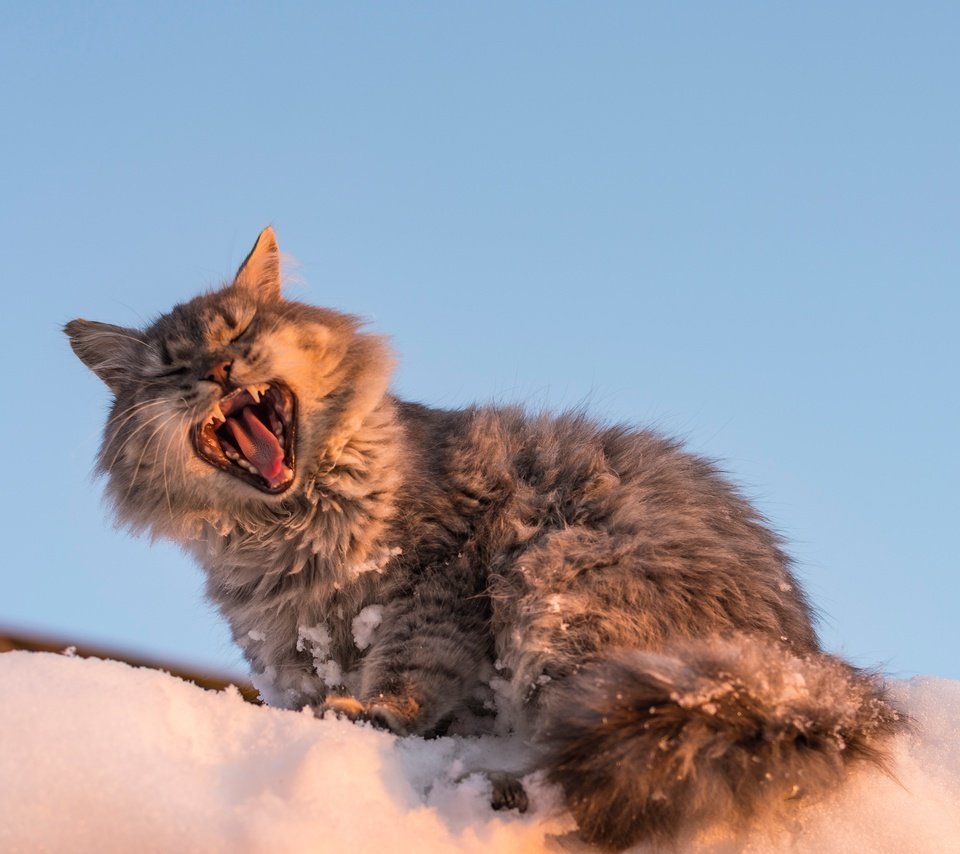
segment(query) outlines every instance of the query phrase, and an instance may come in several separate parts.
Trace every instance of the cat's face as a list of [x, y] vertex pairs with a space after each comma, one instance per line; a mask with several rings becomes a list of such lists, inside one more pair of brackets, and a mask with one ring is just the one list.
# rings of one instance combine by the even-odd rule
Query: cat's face
[[99, 469], [109, 476], [109, 494], [120, 515], [137, 527], [155, 527], [159, 516], [175, 525], [179, 517], [236, 511], [252, 502], [283, 503], [317, 468], [342, 449], [344, 422], [357, 417], [357, 382], [363, 382], [363, 405], [368, 407], [386, 391], [390, 357], [380, 339], [357, 331], [357, 321], [349, 316], [283, 299], [280, 293], [279, 253], [271, 228], [264, 231], [231, 285], [176, 307], [143, 331], [80, 320], [73, 321], [65, 328], [77, 355], [110, 386], [115, 398], [100, 454]]

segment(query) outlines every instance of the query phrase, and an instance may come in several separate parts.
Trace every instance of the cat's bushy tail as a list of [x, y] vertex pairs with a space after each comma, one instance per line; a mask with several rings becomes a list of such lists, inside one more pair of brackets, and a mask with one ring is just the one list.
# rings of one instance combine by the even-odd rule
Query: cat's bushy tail
[[840, 781], [849, 762], [864, 760], [884, 766], [886, 738], [906, 725], [906, 718], [886, 699], [882, 680], [827, 654], [795, 655], [784, 646], [758, 638], [695, 642], [659, 653], [628, 650], [579, 670], [550, 699], [543, 734], [549, 750], [548, 777], [562, 787], [584, 838], [616, 850], [643, 840], [666, 840], [714, 820], [741, 820], [757, 816], [801, 795], [823, 792]]

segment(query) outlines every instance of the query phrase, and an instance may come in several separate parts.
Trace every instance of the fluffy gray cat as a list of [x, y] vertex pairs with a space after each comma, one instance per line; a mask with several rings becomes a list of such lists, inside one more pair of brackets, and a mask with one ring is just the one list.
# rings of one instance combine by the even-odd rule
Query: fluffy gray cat
[[[357, 318], [282, 298], [277, 241], [268, 227], [229, 285], [178, 306], [142, 331], [76, 319], [65, 327], [75, 353], [112, 389], [114, 399], [97, 465], [118, 519], [133, 529], [172, 539], [190, 550], [206, 572], [208, 595], [226, 617], [264, 698], [271, 704], [367, 720], [401, 735], [491, 731], [493, 705], [529, 739], [548, 778], [560, 786], [584, 838], [611, 848], [668, 840], [716, 820], [750, 820], [801, 795], [817, 795], [840, 782], [852, 762], [884, 763], [884, 743], [904, 724], [878, 680], [820, 649], [807, 604], [778, 538], [713, 465], [654, 432], [599, 425], [581, 414], [531, 415], [514, 406], [440, 410], [400, 400], [387, 391], [393, 362], [385, 339], [360, 330]], [[497, 777], [494, 805], [523, 807], [526, 799], [518, 781]]]

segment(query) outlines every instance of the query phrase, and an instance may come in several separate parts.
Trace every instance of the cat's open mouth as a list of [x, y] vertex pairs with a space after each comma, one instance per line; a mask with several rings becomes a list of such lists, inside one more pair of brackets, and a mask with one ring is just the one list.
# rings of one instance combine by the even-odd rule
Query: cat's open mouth
[[278, 383], [264, 383], [238, 388], [224, 395], [207, 419], [196, 426], [194, 433], [195, 448], [201, 459], [267, 493], [278, 494], [286, 490], [295, 478], [296, 398], [289, 389]]

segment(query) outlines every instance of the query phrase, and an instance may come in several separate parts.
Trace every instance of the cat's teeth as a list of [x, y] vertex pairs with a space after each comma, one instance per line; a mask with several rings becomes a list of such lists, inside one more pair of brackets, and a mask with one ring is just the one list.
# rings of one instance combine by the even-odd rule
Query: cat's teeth
[[268, 391], [270, 387], [269, 383], [261, 383], [247, 386], [246, 389], [257, 402], [261, 401], [264, 394]]
[[238, 461], [242, 459], [238, 453], [232, 449], [228, 447], [224, 447], [223, 450], [227, 458], [234, 461]]
[[259, 474], [258, 470], [250, 463], [244, 458], [239, 458], [236, 462], [243, 468], [249, 472], [253, 474]]
[[278, 439], [282, 445], [284, 441], [284, 431], [282, 422], [278, 419], [274, 413], [270, 412], [269, 414], [270, 426], [274, 434]]
[[225, 423], [226, 417], [223, 413], [219, 403], [217, 403], [208, 419], [208, 422], [213, 423], [216, 427], [216, 422]]

